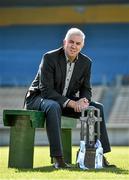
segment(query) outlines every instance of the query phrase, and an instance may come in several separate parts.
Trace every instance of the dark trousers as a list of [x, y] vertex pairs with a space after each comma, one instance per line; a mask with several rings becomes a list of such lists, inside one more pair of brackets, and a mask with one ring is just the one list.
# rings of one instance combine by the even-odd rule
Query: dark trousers
[[[70, 108], [65, 108], [62, 110], [57, 102], [52, 100], [45, 99], [40, 103], [40, 107], [37, 107], [36, 104], [38, 103], [33, 103], [32, 102], [31, 107], [27, 107], [27, 109], [32, 109], [39, 110], [44, 112], [46, 117], [46, 127], [48, 138], [50, 145], [50, 156], [52, 157], [59, 156], [63, 156], [62, 144], [61, 137], [61, 115], [78, 118], [80, 115], [80, 113], [76, 113]], [[109, 142], [106, 128], [105, 124], [104, 117], [103, 105], [99, 103], [95, 102], [91, 102], [90, 105], [91, 105], [99, 109], [100, 109], [100, 114], [102, 118], [102, 121], [100, 126], [100, 130], [101, 136], [100, 141], [101, 141], [104, 153], [109, 152], [110, 152], [110, 146]]]

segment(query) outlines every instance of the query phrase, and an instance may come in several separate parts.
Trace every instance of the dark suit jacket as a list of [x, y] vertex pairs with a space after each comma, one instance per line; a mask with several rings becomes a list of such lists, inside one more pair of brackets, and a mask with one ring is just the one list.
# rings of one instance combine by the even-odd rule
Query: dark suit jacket
[[90, 83], [91, 65], [91, 61], [88, 57], [81, 53], [79, 53], [77, 61], [75, 63], [74, 69], [69, 86], [66, 96], [66, 97], [62, 96], [63, 89], [65, 84], [66, 70], [67, 63], [63, 48], [60, 48], [53, 51], [47, 52], [42, 59], [38, 72], [28, 91], [25, 101], [28, 102], [40, 97], [40, 98], [51, 99], [57, 101], [61, 106], [62, 107], [64, 103], [68, 98], [71, 99], [75, 99], [76, 97], [77, 92], [79, 92], [79, 97], [86, 97], [90, 102], [91, 98], [91, 87]]

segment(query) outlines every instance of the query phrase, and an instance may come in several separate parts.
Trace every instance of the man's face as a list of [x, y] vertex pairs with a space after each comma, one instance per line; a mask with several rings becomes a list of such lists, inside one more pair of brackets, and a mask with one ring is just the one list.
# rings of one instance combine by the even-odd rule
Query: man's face
[[83, 46], [83, 41], [82, 36], [78, 35], [72, 35], [66, 40], [64, 40], [64, 49], [67, 56], [70, 60], [74, 60], [78, 54], [81, 50]]

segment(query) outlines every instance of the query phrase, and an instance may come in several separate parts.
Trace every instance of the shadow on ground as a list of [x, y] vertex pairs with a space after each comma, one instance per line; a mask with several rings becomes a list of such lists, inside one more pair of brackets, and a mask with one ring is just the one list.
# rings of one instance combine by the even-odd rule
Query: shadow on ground
[[[93, 172], [97, 173], [104, 172], [116, 174], [124, 174], [122, 175], [127, 174], [129, 174], [129, 170], [124, 169], [117, 167], [113, 168], [109, 168], [97, 169], [98, 170], [94, 169], [85, 170], [86, 172], [90, 171], [88, 172]], [[60, 169], [55, 169], [54, 167], [50, 166], [45, 166], [43, 167], [38, 167], [31, 169], [16, 169], [16, 172], [42, 172], [46, 173], [55, 171], [59, 171]], [[75, 172], [79, 171], [77, 172], [81, 172], [83, 171], [84, 173], [84, 170], [79, 169], [79, 168], [74, 165], [73, 164], [72, 168], [66, 169], [62, 169], [63, 170], [67, 170]]]

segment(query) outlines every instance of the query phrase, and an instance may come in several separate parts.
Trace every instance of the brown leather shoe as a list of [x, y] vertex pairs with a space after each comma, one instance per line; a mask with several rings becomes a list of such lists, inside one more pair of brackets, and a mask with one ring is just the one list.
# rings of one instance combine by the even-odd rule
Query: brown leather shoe
[[117, 166], [113, 164], [110, 164], [107, 160], [105, 156], [103, 156], [103, 167], [108, 168], [115, 168]]
[[53, 157], [53, 159], [54, 165], [53, 163], [54, 168], [58, 169], [61, 168], [71, 168], [71, 166], [69, 164], [65, 163], [63, 157]]

